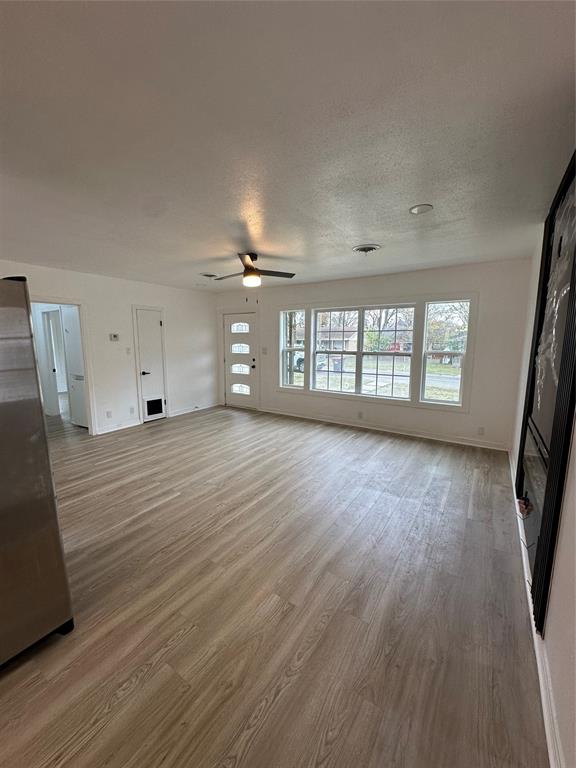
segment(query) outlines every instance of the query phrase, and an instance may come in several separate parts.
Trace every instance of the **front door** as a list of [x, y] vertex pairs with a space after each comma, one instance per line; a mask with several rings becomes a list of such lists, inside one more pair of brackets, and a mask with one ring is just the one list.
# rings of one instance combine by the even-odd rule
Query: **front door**
[[162, 311], [158, 309], [136, 308], [136, 317], [138, 353], [140, 388], [142, 403], [142, 414], [144, 422], [165, 417], [165, 380], [164, 369]]
[[227, 405], [241, 407], [258, 408], [259, 403], [258, 394], [258, 383], [259, 379], [256, 317], [256, 313], [224, 314], [224, 332], [225, 348], [224, 353], [225, 375], [225, 397]]

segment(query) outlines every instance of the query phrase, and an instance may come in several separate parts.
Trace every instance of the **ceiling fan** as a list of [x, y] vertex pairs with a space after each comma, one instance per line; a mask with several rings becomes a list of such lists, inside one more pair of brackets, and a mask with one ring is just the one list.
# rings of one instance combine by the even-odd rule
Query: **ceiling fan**
[[215, 280], [223, 280], [238, 276], [242, 276], [242, 282], [245, 287], [257, 287], [261, 285], [261, 275], [268, 276], [286, 278], [293, 278], [296, 273], [260, 269], [256, 267], [254, 262], [258, 260], [258, 255], [253, 252], [248, 252], [244, 253], [237, 253], [244, 269], [240, 272], [220, 277], [215, 278]]

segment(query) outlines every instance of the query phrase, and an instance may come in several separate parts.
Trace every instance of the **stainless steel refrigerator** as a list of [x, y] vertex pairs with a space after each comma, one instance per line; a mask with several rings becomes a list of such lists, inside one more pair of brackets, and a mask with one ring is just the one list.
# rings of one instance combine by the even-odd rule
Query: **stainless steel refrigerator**
[[22, 278], [0, 279], [0, 665], [40, 639], [55, 631], [65, 633], [73, 628], [71, 601], [57, 516], [56, 502], [34, 352], [30, 320], [30, 307], [26, 280]]

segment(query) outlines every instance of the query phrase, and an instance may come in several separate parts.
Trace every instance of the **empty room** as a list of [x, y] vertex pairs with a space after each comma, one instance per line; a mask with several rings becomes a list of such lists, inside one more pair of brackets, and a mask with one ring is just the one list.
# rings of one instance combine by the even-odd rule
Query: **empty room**
[[21, 2], [0, 2], [0, 767], [13, 768], [576, 768], [576, 438], [575, 2], [506, 1], [277, 0]]

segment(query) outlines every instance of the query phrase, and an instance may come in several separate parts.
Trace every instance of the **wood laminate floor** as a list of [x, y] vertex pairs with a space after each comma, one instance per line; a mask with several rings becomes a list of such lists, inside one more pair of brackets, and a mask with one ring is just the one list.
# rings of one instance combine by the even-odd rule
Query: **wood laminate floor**
[[71, 635], [42, 642], [0, 673], [0, 765], [4, 768], [63, 766], [71, 768], [313, 768], [545, 768], [548, 764], [506, 454], [232, 409], [217, 409], [90, 439], [84, 430], [52, 424], [51, 444], [77, 628]]

